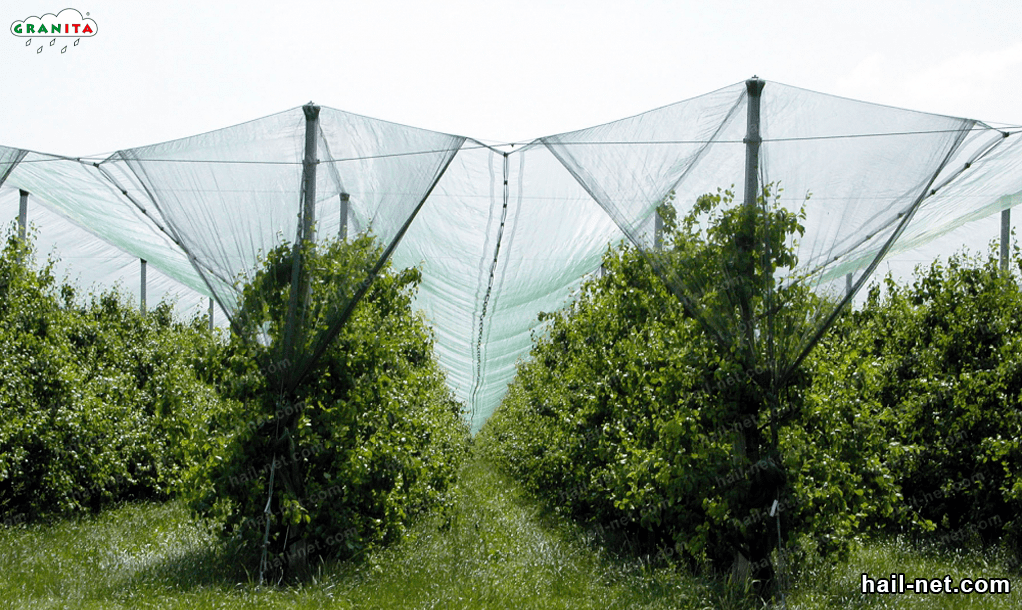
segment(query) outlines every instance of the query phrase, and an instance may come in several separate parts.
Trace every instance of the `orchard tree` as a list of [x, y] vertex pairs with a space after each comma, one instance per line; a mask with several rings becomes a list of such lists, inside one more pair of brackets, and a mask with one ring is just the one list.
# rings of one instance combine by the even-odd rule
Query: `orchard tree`
[[798, 417], [807, 375], [781, 369], [804, 344], [825, 304], [794, 276], [796, 240], [803, 232], [804, 211], [789, 212], [779, 204], [779, 190], [768, 186], [756, 206], [733, 206], [733, 193], [723, 190], [702, 196], [682, 219], [677, 219], [669, 199], [658, 210], [663, 223], [662, 249], [644, 252], [630, 246], [609, 250], [604, 260], [605, 275], [584, 284], [574, 305], [552, 317], [548, 335], [537, 340], [530, 360], [522, 364], [503, 404], [483, 432], [480, 444], [535, 491], [558, 489], [555, 505], [590, 524], [600, 533], [648, 545], [670, 545], [692, 564], [742, 572], [769, 587], [775, 574], [770, 552], [778, 546], [776, 520], [766, 515], [775, 499], [782, 508], [795, 506], [779, 444], [779, 429]]

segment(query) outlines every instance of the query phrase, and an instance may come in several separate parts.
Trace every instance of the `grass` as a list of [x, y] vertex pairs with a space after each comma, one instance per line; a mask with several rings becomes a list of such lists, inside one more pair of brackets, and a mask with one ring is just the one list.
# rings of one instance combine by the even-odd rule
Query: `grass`
[[[866, 609], [936, 608], [945, 609], [1017, 609], [1021, 607], [1018, 574], [1008, 568], [1011, 562], [1007, 558], [988, 553], [952, 552], [923, 547], [900, 540], [856, 546], [848, 562], [837, 566], [823, 566], [808, 571], [802, 577], [792, 596], [793, 607], [809, 609], [835, 608]], [[1008, 578], [1013, 590], [1009, 595], [955, 594], [914, 594], [910, 592], [898, 595], [860, 594], [861, 578], [863, 572], [873, 579], [903, 573], [907, 583], [917, 578], [934, 579], [951, 575], [956, 585], [962, 578]]]
[[[614, 557], [590, 544], [576, 527], [539, 512], [512, 481], [483, 460], [475, 457], [465, 466], [457, 492], [457, 503], [451, 511], [428, 516], [411, 528], [405, 541], [369, 556], [362, 564], [321, 564], [313, 581], [293, 588], [261, 587], [233, 561], [230, 548], [177, 503], [124, 505], [96, 516], [52, 524], [0, 529], [0, 608], [454, 608], [567, 608], [592, 609], [745, 608], [762, 606], [660, 561]], [[792, 593], [790, 608], [1017, 608], [1016, 596], [863, 596], [858, 593], [861, 573], [905, 572], [910, 576], [1005, 576], [1004, 566], [975, 555], [950, 556], [927, 552], [897, 542], [859, 547], [847, 564], [810, 569]]]
[[713, 594], [712, 587], [665, 565], [613, 559], [588, 547], [569, 527], [551, 525], [508, 479], [480, 459], [473, 459], [463, 470], [454, 509], [427, 517], [410, 529], [408, 536], [399, 544], [371, 555], [362, 565], [321, 564], [312, 582], [293, 588], [259, 587], [256, 576], [240, 573], [227, 546], [177, 503], [125, 505], [91, 518], [0, 530], [0, 608], [616, 608], [704, 608]]

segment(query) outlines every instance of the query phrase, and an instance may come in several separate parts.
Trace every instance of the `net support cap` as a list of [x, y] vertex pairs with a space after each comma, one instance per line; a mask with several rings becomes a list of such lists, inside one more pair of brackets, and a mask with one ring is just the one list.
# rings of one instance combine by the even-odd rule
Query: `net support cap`
[[765, 85], [766, 81], [754, 75], [753, 77], [745, 81], [748, 94], [753, 97], [759, 97]]

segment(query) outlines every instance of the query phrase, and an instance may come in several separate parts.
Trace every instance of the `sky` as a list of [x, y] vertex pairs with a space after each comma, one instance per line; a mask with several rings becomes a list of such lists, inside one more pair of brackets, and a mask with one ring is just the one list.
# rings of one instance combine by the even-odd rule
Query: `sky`
[[[724, 87], [756, 75], [770, 81], [883, 104], [1017, 125], [1022, 123], [1022, 2], [1011, 0], [968, 2], [677, 1], [613, 2], [586, 0], [491, 2], [446, 1], [226, 2], [131, 2], [100, 0], [3, 0], [0, 13], [6, 32], [0, 35], [0, 145], [82, 157], [167, 140], [237, 124], [311, 102], [390, 121], [476, 138], [490, 143], [524, 141], [618, 119]], [[97, 33], [74, 44], [49, 46], [10, 33], [11, 23], [72, 7], [97, 23]]]

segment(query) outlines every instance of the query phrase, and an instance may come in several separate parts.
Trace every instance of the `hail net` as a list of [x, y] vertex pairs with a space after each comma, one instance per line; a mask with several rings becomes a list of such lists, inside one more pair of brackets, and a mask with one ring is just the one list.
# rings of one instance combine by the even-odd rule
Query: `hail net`
[[[765, 359], [773, 379], [783, 378], [808, 352], [840, 307], [867, 281], [882, 259], [922, 247], [949, 233], [972, 239], [969, 228], [1022, 201], [1022, 136], [975, 121], [880, 106], [767, 82], [761, 92], [756, 193], [767, 187], [771, 196], [754, 201], [764, 220], [780, 209], [797, 215], [801, 233], [786, 237], [784, 247], [794, 255], [789, 265], [696, 264], [672, 234], [658, 231], [668, 205], [680, 223], [704, 194], [732, 190], [714, 213], [723, 214], [745, 204], [750, 94], [746, 82], [609, 124], [538, 139], [525, 147], [491, 147], [474, 140], [380, 121], [323, 107], [314, 133], [316, 153], [316, 233], [322, 239], [337, 235], [344, 223], [349, 237], [370, 233], [397, 268], [419, 267], [424, 277], [415, 302], [434, 328], [438, 356], [475, 429], [495, 410], [535, 334], [544, 330], [538, 314], [563, 308], [584, 279], [597, 270], [608, 246], [627, 239], [644, 252], [675, 295], [712, 335], [725, 343], [745, 342]], [[130, 277], [138, 258], [155, 268], [161, 291], [182, 287], [188, 305], [212, 296], [231, 322], [241, 327], [244, 286], [255, 278], [266, 254], [301, 238], [307, 119], [300, 107], [270, 117], [189, 138], [122, 151], [94, 163], [0, 146], [0, 207], [9, 219], [16, 217], [19, 189], [31, 192], [31, 219], [45, 248], [56, 247], [64, 261], [101, 261], [78, 269], [88, 280], [103, 283]], [[293, 387], [350, 308], [376, 267], [368, 264], [358, 277], [336, 278], [338, 294], [297, 329], [295, 360], [275, 381]], [[743, 312], [743, 287], [750, 274], [768, 288], [770, 303]], [[814, 307], [787, 311], [784, 304], [802, 289], [812, 292]], [[981, 246], [996, 235], [981, 233], [968, 245]], [[347, 197], [347, 217], [341, 223], [342, 196]]]

